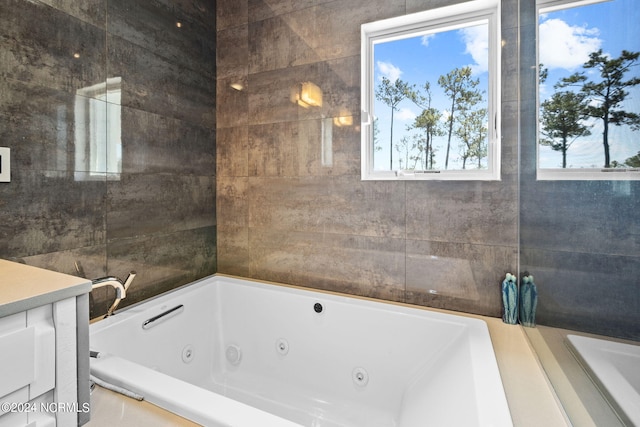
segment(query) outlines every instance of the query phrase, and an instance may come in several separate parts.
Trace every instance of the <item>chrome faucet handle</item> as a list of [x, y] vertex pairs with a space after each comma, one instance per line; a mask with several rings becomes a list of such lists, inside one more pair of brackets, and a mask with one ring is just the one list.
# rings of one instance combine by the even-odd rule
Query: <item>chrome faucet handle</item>
[[135, 272], [137, 271], [131, 271], [124, 282], [123, 286], [124, 286], [125, 291], [127, 290], [135, 278], [137, 273]]
[[121, 284], [122, 284], [122, 281], [118, 278], [114, 276], [107, 276], [103, 277], [94, 279], [91, 280], [92, 284], [98, 284], [106, 282], [117, 282]]

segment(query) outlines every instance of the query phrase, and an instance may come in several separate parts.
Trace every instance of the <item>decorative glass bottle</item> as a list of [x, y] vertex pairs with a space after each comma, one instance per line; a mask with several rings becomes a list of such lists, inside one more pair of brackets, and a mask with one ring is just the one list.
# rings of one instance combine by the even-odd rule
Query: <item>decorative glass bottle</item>
[[519, 304], [520, 308], [520, 321], [523, 326], [531, 327], [535, 327], [536, 323], [535, 316], [536, 318], [537, 298], [537, 289], [532, 276], [527, 272], [525, 272], [520, 287], [520, 300]]
[[516, 324], [518, 319], [518, 293], [516, 281], [516, 277], [509, 273], [507, 273], [505, 279], [502, 283], [502, 295], [504, 312], [503, 310], [503, 321], [508, 324]]

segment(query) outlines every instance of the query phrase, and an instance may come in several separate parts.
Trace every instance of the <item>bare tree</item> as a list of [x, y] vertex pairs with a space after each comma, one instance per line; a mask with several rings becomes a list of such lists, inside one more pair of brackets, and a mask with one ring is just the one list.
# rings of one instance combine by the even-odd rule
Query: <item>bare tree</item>
[[391, 108], [390, 139], [390, 169], [393, 169], [393, 135], [394, 113], [397, 109], [398, 104], [409, 97], [413, 86], [411, 86], [399, 79], [397, 79], [392, 83], [387, 77], [383, 77], [380, 85], [376, 89], [375, 95], [377, 99], [381, 101]]
[[467, 66], [462, 68], [456, 68], [445, 75], [440, 76], [437, 83], [443, 88], [445, 93], [451, 101], [451, 106], [447, 120], [448, 132], [447, 149], [445, 159], [445, 169], [448, 168], [451, 140], [453, 133], [455, 120], [459, 111], [465, 109], [469, 105], [475, 105], [481, 100], [482, 96], [480, 91], [476, 89], [479, 84], [479, 79], [472, 79], [472, 72], [470, 67]]

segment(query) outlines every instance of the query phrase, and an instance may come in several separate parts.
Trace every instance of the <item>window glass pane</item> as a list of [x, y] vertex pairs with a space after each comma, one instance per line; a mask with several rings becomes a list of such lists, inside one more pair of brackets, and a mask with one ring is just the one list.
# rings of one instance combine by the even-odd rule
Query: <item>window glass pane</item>
[[373, 49], [373, 127], [372, 131], [373, 147], [373, 170], [378, 171], [409, 170], [423, 171], [432, 170], [470, 170], [487, 169], [489, 160], [488, 150], [489, 84], [489, 26], [487, 21], [479, 20], [451, 29], [424, 31], [420, 35], [374, 43]]
[[627, 169], [640, 167], [640, 70], [638, 59], [640, 52], [640, 32], [638, 24], [638, 0], [615, 0], [602, 2], [571, 2], [558, 7], [541, 8], [539, 16], [539, 55], [540, 69], [538, 137], [538, 169], [557, 169], [564, 171], [591, 169], [600, 174], [602, 169]]

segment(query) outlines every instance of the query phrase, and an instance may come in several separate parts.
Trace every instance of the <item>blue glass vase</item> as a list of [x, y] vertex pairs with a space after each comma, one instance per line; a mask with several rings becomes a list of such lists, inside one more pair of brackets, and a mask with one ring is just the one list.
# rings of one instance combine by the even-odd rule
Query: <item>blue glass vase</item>
[[533, 276], [525, 273], [520, 288], [520, 300], [519, 304], [520, 308], [520, 321], [523, 326], [530, 327], [535, 327], [536, 323], [537, 293], [537, 289], [533, 280]]
[[518, 319], [518, 312], [517, 308], [518, 304], [518, 293], [516, 281], [516, 277], [513, 275], [507, 272], [505, 279], [502, 283], [503, 316], [503, 322], [510, 324], [516, 324]]

